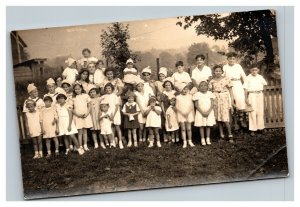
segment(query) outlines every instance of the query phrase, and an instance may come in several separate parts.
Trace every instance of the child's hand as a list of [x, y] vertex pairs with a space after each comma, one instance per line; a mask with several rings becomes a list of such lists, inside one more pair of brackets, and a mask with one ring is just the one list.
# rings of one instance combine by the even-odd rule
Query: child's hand
[[44, 129], [42, 129], [42, 134], [45, 134], [46, 133]]
[[68, 128], [68, 132], [72, 131], [71, 130], [71, 126], [69, 124]]
[[172, 127], [172, 125], [170, 124], [168, 126], [170, 130]]
[[251, 104], [250, 104], [248, 99], [245, 100], [245, 101], [248, 106], [251, 106]]
[[55, 132], [57, 136], [59, 133], [59, 129], [56, 129]]
[[56, 122], [55, 118], [52, 122], [53, 127], [54, 126]]

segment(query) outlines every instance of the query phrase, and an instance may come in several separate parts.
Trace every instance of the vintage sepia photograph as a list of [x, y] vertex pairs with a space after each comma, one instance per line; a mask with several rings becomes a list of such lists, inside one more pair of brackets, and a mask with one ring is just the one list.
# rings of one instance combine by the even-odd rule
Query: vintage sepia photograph
[[13, 63], [12, 72], [14, 76], [18, 126], [20, 149], [24, 199], [34, 199], [162, 188], [289, 177], [282, 87], [275, 10], [250, 11], [188, 16], [181, 16], [159, 19], [142, 20], [71, 26], [10, 31]]

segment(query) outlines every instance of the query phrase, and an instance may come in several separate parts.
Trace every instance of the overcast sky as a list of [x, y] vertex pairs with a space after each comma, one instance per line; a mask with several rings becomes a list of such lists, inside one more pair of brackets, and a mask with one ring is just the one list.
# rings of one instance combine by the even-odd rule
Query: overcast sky
[[[19, 34], [29, 47], [27, 49], [31, 58], [51, 58], [68, 55], [77, 58], [81, 58], [81, 52], [83, 48], [91, 48], [93, 56], [100, 57], [101, 48], [100, 47], [100, 35], [102, 29], [106, 29], [109, 24], [95, 24], [93, 25], [77, 26], [42, 29], [28, 30], [19, 31]], [[167, 18], [167, 19], [145, 20], [139, 21], [123, 22], [129, 24], [129, 29], [131, 38], [129, 41], [130, 49], [137, 51], [145, 51], [153, 48], [158, 49], [173, 49], [187, 47], [193, 43], [206, 42], [211, 46], [215, 44], [220, 46], [224, 45], [227, 49], [227, 43], [224, 41], [215, 41], [210, 38], [206, 38], [205, 36], [197, 36], [193, 27], [186, 30], [178, 26], [176, 26], [177, 18]]]

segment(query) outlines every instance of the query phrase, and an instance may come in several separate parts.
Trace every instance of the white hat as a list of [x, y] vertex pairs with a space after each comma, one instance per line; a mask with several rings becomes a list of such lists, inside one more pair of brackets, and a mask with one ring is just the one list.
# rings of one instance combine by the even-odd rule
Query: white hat
[[181, 92], [188, 84], [189, 83], [185, 83], [181, 82], [182, 83], [177, 83], [175, 84], [179, 91]]
[[133, 64], [134, 63], [132, 59], [130, 57], [126, 62], [126, 64], [131, 63]]
[[69, 64], [67, 65], [70, 66], [75, 62], [76, 62], [76, 60], [72, 58], [67, 58], [69, 59], [65, 60], [65, 63]]
[[66, 79], [65, 78], [62, 82], [62, 86], [64, 83], [70, 84], [68, 85], [72, 86], [72, 83]]
[[96, 86], [93, 84], [89, 84], [87, 88], [87, 93], [91, 92], [90, 91], [90, 90], [95, 89], [96, 89]]
[[55, 81], [51, 78], [49, 78], [46, 83], [48, 85], [46, 86], [53, 84], [55, 84]]
[[172, 77], [168, 77], [163, 80], [163, 84], [167, 81], [171, 82], [174, 86], [174, 79]]
[[148, 66], [142, 70], [142, 73], [147, 73], [151, 74], [152, 72], [150, 68], [150, 66]]
[[31, 92], [37, 88], [34, 84], [35, 83], [31, 83], [32, 84], [28, 84], [27, 90], [29, 94]]
[[108, 96], [103, 95], [105, 96], [101, 98], [103, 99], [100, 101], [100, 104], [108, 104], [109, 106]]
[[167, 68], [163, 67], [162, 66], [159, 70], [159, 74], [165, 74], [163, 75], [167, 76]]

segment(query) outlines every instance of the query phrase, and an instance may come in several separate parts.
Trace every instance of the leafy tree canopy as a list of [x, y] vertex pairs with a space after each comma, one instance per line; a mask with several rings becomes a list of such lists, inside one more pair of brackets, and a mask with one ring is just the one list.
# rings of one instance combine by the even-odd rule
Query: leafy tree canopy
[[229, 44], [228, 46], [233, 48], [244, 55], [253, 55], [262, 52], [266, 53], [265, 61], [269, 64], [274, 63], [274, 57], [272, 43], [272, 37], [277, 37], [275, 13], [270, 10], [261, 10], [257, 11], [241, 12], [230, 13], [227, 15], [214, 14], [208, 15], [192, 16], [178, 17], [177, 25], [186, 29], [192, 26], [194, 26], [197, 35], [204, 35], [208, 37], [211, 37], [215, 40], [228, 40]]

